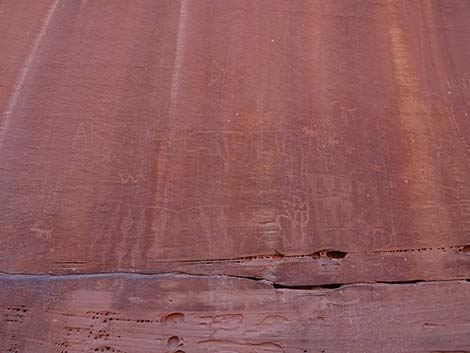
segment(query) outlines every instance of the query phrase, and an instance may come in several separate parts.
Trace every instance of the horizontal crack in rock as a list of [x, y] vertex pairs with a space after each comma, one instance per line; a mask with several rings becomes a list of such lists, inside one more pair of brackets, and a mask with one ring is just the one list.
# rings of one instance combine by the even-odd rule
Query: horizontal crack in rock
[[69, 274], [56, 274], [52, 273], [46, 274], [18, 273], [0, 272], [0, 280], [4, 279], [8, 280], [13, 279], [36, 279], [53, 280], [72, 279], [95, 278], [121, 277], [130, 278], [163, 278], [167, 277], [184, 278], [218, 278], [243, 280], [256, 282], [270, 286], [274, 289], [287, 290], [334, 290], [350, 286], [365, 285], [375, 286], [380, 285], [409, 285], [431, 283], [460, 282], [470, 282], [470, 279], [465, 279], [459, 278], [439, 280], [416, 280], [394, 281], [349, 282], [347, 283], [332, 283], [316, 285], [292, 285], [284, 283], [279, 283], [263, 278], [250, 276], [217, 274], [199, 274], [180, 272], [154, 273], [130, 272], [115, 272], [93, 273]]

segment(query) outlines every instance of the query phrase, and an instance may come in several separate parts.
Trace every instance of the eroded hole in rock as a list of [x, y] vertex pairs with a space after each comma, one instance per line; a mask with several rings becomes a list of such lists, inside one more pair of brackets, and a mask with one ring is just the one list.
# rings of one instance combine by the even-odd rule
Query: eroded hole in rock
[[162, 318], [161, 322], [164, 324], [176, 324], [180, 323], [184, 321], [185, 315], [182, 313], [170, 313]]
[[172, 337], [168, 338], [167, 344], [167, 348], [172, 350], [176, 349], [180, 341], [179, 337], [175, 336], [170, 336]]
[[462, 248], [462, 252], [466, 253], [470, 253], [470, 245], [467, 245]]
[[345, 258], [347, 256], [347, 252], [339, 251], [335, 250], [331, 250], [326, 252], [326, 256], [329, 258], [340, 259]]

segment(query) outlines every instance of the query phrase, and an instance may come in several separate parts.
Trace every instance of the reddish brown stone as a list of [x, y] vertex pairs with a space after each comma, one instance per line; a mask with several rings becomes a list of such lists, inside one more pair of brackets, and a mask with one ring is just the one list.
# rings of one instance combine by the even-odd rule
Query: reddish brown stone
[[385, 352], [389, 353], [402, 352], [424, 353], [437, 352], [468, 352], [470, 338], [468, 334], [470, 289], [470, 283], [465, 281], [406, 284], [349, 285], [336, 289], [297, 290], [287, 289], [275, 289], [267, 283], [223, 276], [151, 275], [75, 275], [64, 277], [45, 276], [41, 277], [15, 276], [4, 278], [0, 281], [1, 318], [0, 323], [0, 347], [2, 351], [67, 352], [118, 352], [122, 353], [175, 352], [301, 353], [308, 352]]
[[[7, 317], [25, 304], [36, 312], [24, 329], [7, 319], [0, 328], [6, 351], [18, 353], [25, 351], [66, 353], [108, 350], [123, 353], [138, 351], [185, 351], [180, 346], [182, 334], [190, 352], [304, 352], [447, 352], [470, 351], [465, 328], [469, 325], [463, 291], [470, 276], [470, 77], [470, 5], [469, 1], [165, 0], [48, 0], [0, 2], [0, 236], [1, 302]], [[123, 310], [130, 317], [172, 314], [148, 292], [132, 304], [125, 295], [140, 288], [163, 288], [180, 298], [189, 318], [178, 332], [165, 329], [165, 319], [154, 327], [122, 322], [123, 346], [81, 343], [81, 335], [72, 336], [69, 348], [60, 345], [63, 327], [75, 326], [55, 317], [70, 311], [89, 321], [87, 311]], [[331, 306], [333, 321], [323, 323], [296, 307], [297, 295], [354, 298]], [[275, 322], [264, 331], [252, 325], [272, 312], [292, 319], [288, 330]], [[206, 313], [218, 324], [194, 321], [191, 312]], [[235, 328], [239, 315], [254, 315]], [[182, 315], [168, 316], [168, 323], [180, 323]], [[303, 306], [317, 311], [316, 301]], [[184, 281], [174, 273], [187, 274]]]

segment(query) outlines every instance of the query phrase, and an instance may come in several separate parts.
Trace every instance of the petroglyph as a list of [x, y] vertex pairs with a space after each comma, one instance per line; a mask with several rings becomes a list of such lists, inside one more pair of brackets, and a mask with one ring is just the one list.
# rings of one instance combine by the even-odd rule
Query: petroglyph
[[127, 213], [122, 219], [120, 227], [121, 230], [124, 235], [127, 236], [134, 223], [134, 221], [132, 217], [131, 209], [129, 208]]
[[146, 177], [141, 174], [134, 175], [128, 174], [119, 173], [119, 177], [122, 184], [126, 184], [130, 183], [134, 184], [138, 184], [146, 181]]
[[88, 146], [95, 144], [99, 142], [106, 143], [107, 141], [104, 137], [99, 134], [95, 123], [91, 122], [80, 122], [75, 133], [74, 138], [72, 144], [74, 146], [82, 144]]
[[470, 87], [470, 78], [468, 77], [459, 77], [459, 78], [447, 80], [447, 85], [449, 89], [469, 89]]
[[208, 84], [208, 87], [216, 86], [217, 87], [223, 87], [225, 84], [226, 77], [227, 65], [223, 65], [226, 67], [223, 67], [219, 64], [217, 60], [214, 59], [213, 62], [214, 62], [214, 66], [217, 70], [216, 72]]
[[53, 228], [48, 229], [44, 227], [44, 222], [42, 221], [38, 221], [34, 223], [34, 224], [30, 229], [31, 231], [36, 233], [35, 234], [36, 238], [46, 240], [50, 240], [52, 236]]
[[300, 193], [298, 193], [282, 200], [283, 213], [277, 217], [277, 221], [284, 234], [284, 239], [285, 241], [284, 246], [287, 248], [299, 246], [305, 247], [308, 234], [308, 226], [310, 219], [309, 210], [310, 212], [310, 207], [304, 196]]
[[258, 157], [255, 144], [255, 134], [246, 134], [236, 131], [196, 131], [189, 134], [184, 141], [184, 146], [186, 153], [192, 153], [199, 152], [206, 153], [210, 156], [215, 156], [221, 159], [224, 165], [224, 169], [227, 171], [232, 168], [242, 168], [256, 161]]
[[339, 138], [335, 130], [335, 128], [331, 120], [324, 119], [320, 119], [313, 123], [314, 130], [307, 130], [306, 133], [310, 136], [317, 138], [318, 144], [318, 149], [333, 148], [340, 144]]

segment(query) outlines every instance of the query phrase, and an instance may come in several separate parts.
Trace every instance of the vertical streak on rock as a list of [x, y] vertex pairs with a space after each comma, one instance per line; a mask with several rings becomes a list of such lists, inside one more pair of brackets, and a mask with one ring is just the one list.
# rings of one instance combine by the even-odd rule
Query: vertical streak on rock
[[[442, 201], [442, 196], [439, 189], [439, 178], [432, 152], [432, 147], [425, 118], [429, 115], [429, 108], [423, 95], [423, 83], [420, 77], [420, 71], [414, 48], [416, 43], [405, 26], [404, 11], [400, 11], [402, 3], [388, 0], [389, 37], [394, 77], [397, 90], [396, 105], [396, 112], [398, 116], [402, 137], [401, 143], [408, 154], [407, 160], [403, 161], [404, 167], [399, 182], [404, 183], [405, 187], [401, 189], [406, 191], [411, 201], [412, 222], [409, 226], [409, 230], [418, 231], [421, 236], [429, 232], [435, 232], [441, 235], [447, 231], [449, 216], [448, 212], [443, 213], [441, 209]], [[430, 219], [434, 220], [432, 228], [428, 226]]]
[[[175, 128], [178, 107], [177, 103], [180, 89], [180, 85], [182, 74], [182, 69], [184, 57], [186, 35], [187, 29], [187, 19], [188, 5], [186, 0], [181, 0], [180, 5], [176, 38], [175, 58], [174, 61], [170, 90], [170, 98], [168, 114], [168, 152], [165, 171], [166, 171], [163, 193], [163, 202], [165, 210], [169, 209], [170, 186], [171, 178], [171, 172], [170, 157], [174, 148]], [[164, 234], [166, 229], [167, 217], [162, 213], [160, 220], [160, 235]]]
[[2, 124], [0, 132], [0, 146], [2, 146], [6, 130], [7, 130], [11, 119], [11, 115], [17, 103], [18, 98], [21, 93], [22, 87], [29, 72], [32, 63], [35, 57], [38, 48], [43, 36], [45, 35], [47, 28], [54, 13], [60, 0], [55, 0], [50, 7], [36, 37], [30, 50], [26, 57], [12, 90], [11, 94], [7, 102], [5, 110], [2, 115]]
[[170, 121], [170, 132], [169, 136], [170, 140], [170, 144], [172, 143], [171, 139], [173, 134], [172, 123], [171, 119], [173, 119], [175, 115], [176, 111], [176, 105], [178, 97], [178, 93], [180, 84], [182, 66], [183, 62], [185, 48], [184, 48], [187, 26], [187, 0], [181, 0], [178, 23], [176, 43], [176, 50], [171, 84], [170, 99], [169, 117]]

